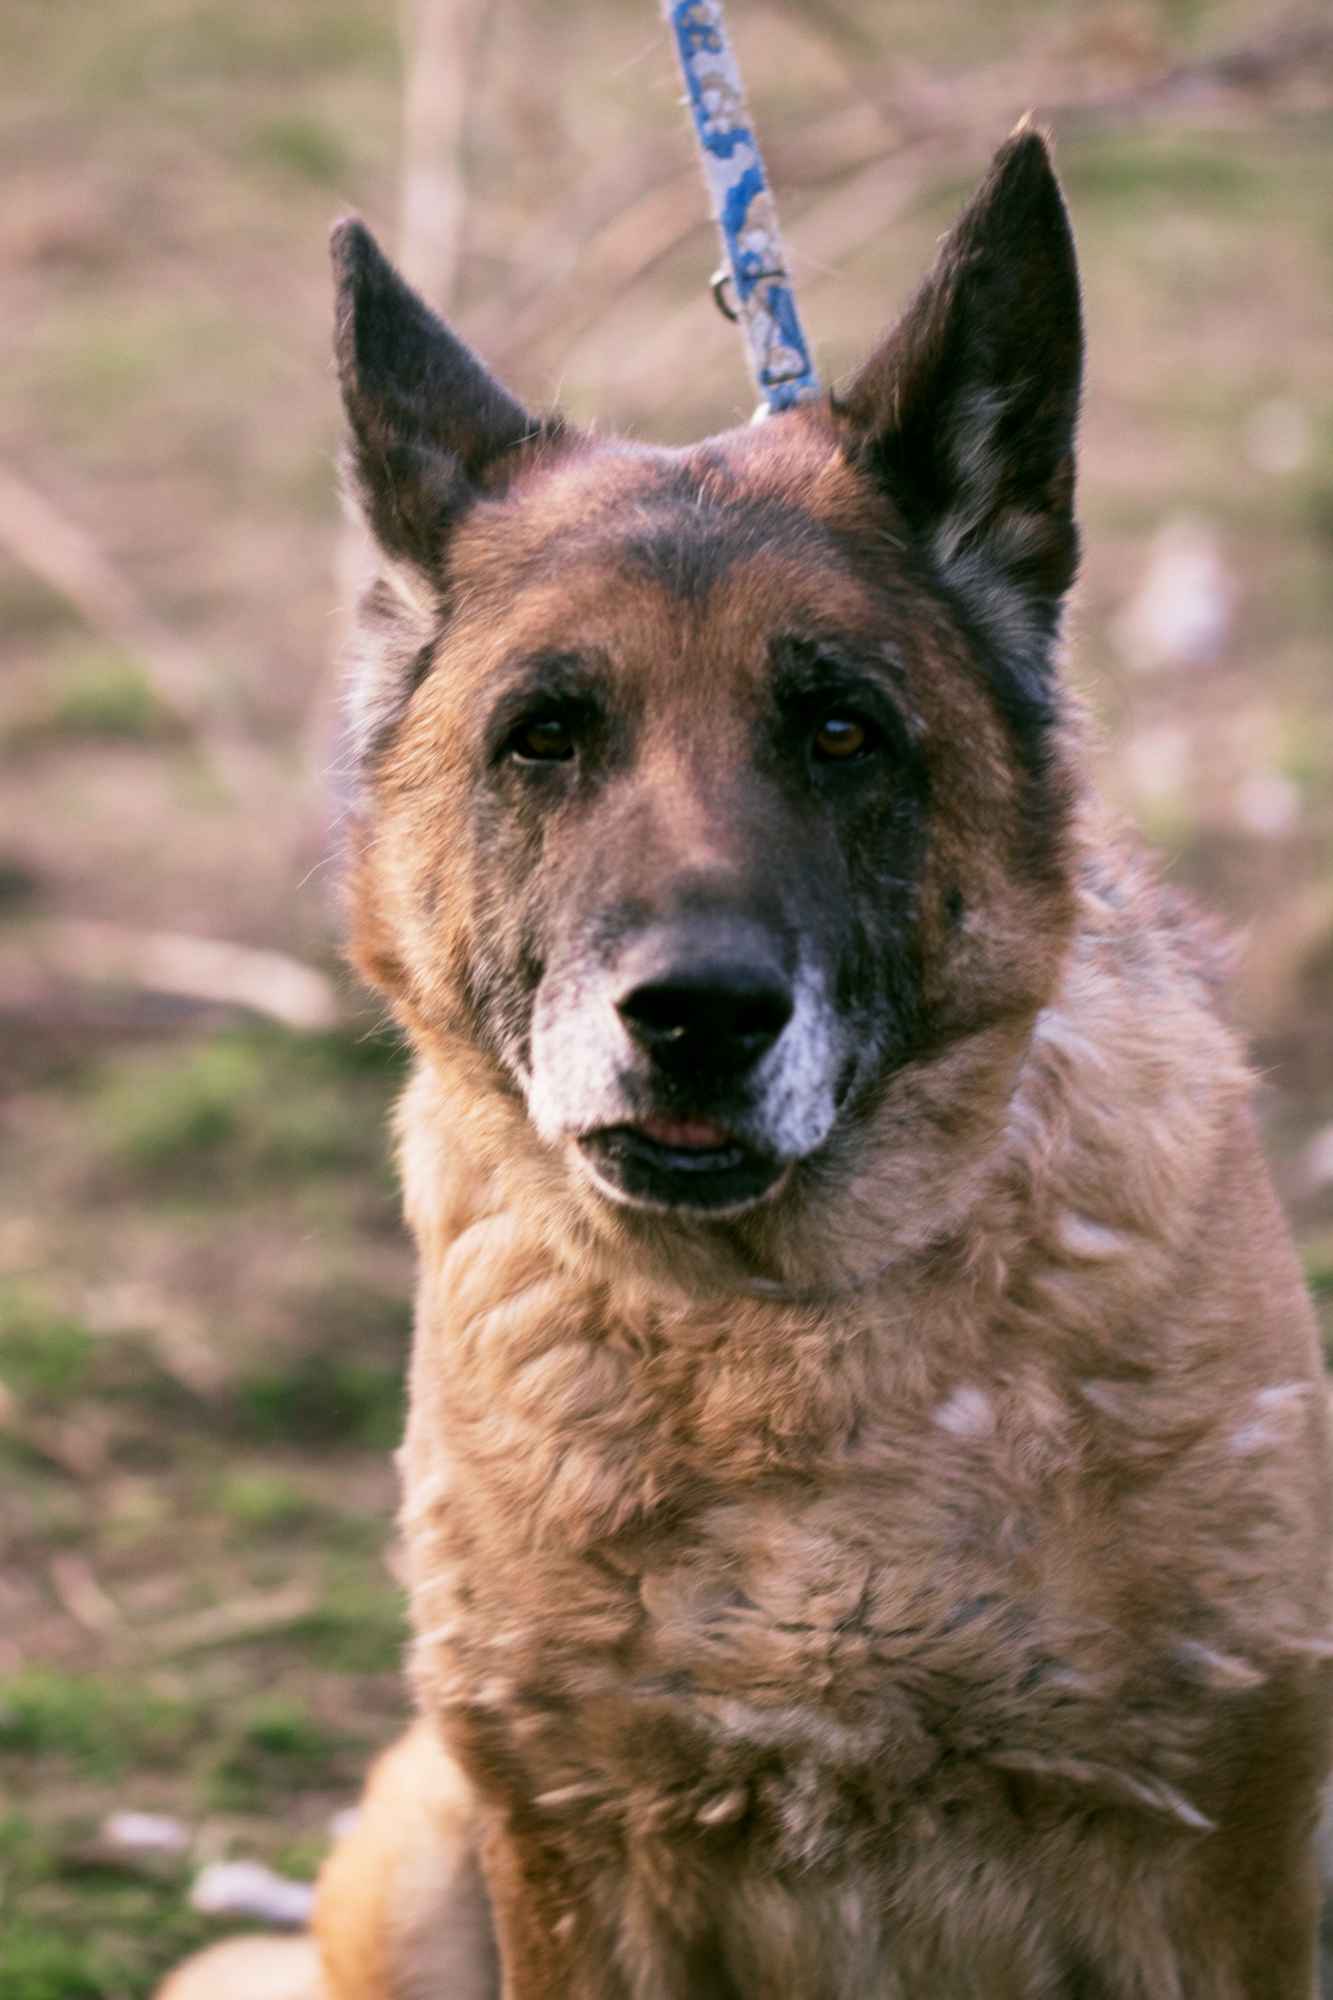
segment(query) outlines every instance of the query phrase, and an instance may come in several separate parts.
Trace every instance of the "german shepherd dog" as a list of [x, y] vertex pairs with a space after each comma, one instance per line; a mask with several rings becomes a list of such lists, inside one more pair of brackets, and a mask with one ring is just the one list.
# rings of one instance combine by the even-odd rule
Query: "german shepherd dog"
[[407, 1209], [422, 1261], [403, 1509], [422, 1723], [387, 1759], [319, 1894], [320, 1992], [356, 2000], [1308, 2000], [1315, 1990], [1315, 1822], [1326, 1757], [1329, 1502], [1324, 1398], [1311, 1313], [1254, 1139], [1250, 1077], [1215, 1004], [1217, 952], [1098, 813], [1057, 660], [1062, 605], [1075, 572], [1074, 443], [1083, 348], [1073, 240], [1043, 139], [1021, 128], [958, 223], [915, 301], [844, 392], [684, 450], [599, 438], [529, 414], [404, 285], [358, 221], [336, 230], [337, 341], [354, 485], [382, 559], [364, 608], [353, 704], [361, 789], [350, 881], [352, 952], [408, 1032], [418, 1062], [399, 1117]]

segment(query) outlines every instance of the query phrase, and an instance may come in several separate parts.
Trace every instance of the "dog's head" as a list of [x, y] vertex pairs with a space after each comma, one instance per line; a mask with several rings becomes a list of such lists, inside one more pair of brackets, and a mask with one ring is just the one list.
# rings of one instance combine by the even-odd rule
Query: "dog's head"
[[1053, 654], [1077, 551], [1072, 505], [1082, 335], [1072, 237], [1043, 141], [1028, 131], [1009, 142], [905, 315], [842, 395], [676, 451], [588, 436], [529, 415], [403, 284], [356, 221], [335, 231], [338, 360], [351, 431], [350, 472], [382, 561], [365, 603], [353, 705], [360, 783], [353, 948], [424, 1046], [465, 1039], [490, 1057], [496, 1088], [521, 1093], [539, 1140], [564, 1152], [578, 1183], [617, 1204], [719, 1217], [745, 1210], [857, 1142], [899, 1075], [999, 1023], [1029, 1020], [1047, 994], [1068, 925], [1067, 783], [1059, 749]]

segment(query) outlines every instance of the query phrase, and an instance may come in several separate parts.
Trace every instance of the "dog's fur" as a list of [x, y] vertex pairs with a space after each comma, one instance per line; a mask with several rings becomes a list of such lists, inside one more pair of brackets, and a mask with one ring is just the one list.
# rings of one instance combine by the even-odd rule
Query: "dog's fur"
[[358, 223], [337, 232], [338, 337], [355, 487], [381, 551], [356, 692], [360, 794], [351, 894], [353, 952], [409, 1031], [419, 1062], [399, 1118], [408, 1212], [422, 1256], [404, 1506], [423, 1725], [392, 1757], [320, 1898], [325, 1990], [337, 2000], [489, 2000], [492, 1927], [507, 2000], [1300, 2000], [1314, 1991], [1314, 1822], [1325, 1761], [1328, 1494], [1324, 1406], [1312, 1320], [1252, 1132], [1249, 1076], [1215, 1005], [1213, 948], [1098, 816], [1054, 654], [1077, 553], [1071, 501], [1081, 342], [1072, 238], [1042, 140], [1026, 130], [1007, 145], [909, 311], [843, 395], [679, 452], [598, 439], [530, 418], [401, 284]]

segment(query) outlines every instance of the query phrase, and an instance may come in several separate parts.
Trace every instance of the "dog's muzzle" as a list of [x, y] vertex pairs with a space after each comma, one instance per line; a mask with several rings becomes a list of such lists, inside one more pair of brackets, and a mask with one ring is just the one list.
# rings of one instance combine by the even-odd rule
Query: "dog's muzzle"
[[796, 996], [779, 940], [757, 923], [713, 917], [658, 927], [632, 945], [617, 968], [612, 1005], [632, 1049], [630, 1088], [640, 1113], [580, 1134], [578, 1148], [602, 1190], [618, 1200], [659, 1209], [715, 1214], [744, 1209], [774, 1190], [789, 1164], [755, 1134], [752, 1082], [794, 1019]]

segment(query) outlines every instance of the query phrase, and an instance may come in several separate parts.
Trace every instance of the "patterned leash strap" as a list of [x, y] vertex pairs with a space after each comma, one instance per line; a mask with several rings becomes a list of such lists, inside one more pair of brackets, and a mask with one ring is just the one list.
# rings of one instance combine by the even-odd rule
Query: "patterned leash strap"
[[739, 71], [727, 37], [721, 0], [663, 0], [664, 12], [675, 41], [726, 261], [713, 278], [714, 297], [724, 314], [741, 325], [747, 343], [751, 369], [763, 400], [757, 415], [775, 413], [821, 393], [797, 310], [778, 229], [775, 207], [750, 119]]

